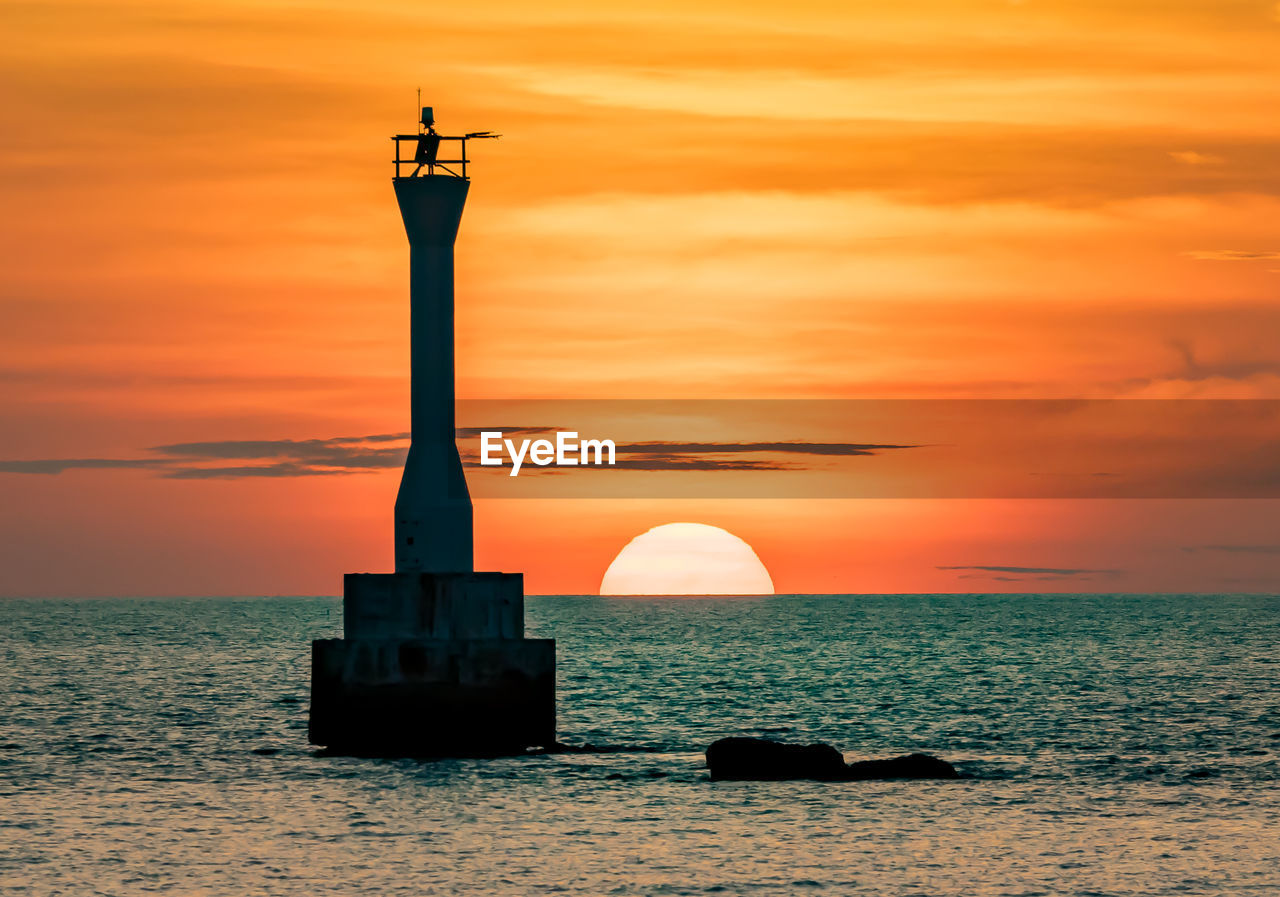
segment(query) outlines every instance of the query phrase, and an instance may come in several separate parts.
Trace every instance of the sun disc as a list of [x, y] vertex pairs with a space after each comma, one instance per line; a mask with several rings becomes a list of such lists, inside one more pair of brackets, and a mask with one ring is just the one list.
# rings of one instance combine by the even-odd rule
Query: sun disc
[[600, 589], [600, 595], [741, 595], [774, 594], [774, 587], [768, 571], [747, 542], [723, 529], [705, 524], [681, 522], [657, 526], [634, 538], [619, 552], [604, 574]]

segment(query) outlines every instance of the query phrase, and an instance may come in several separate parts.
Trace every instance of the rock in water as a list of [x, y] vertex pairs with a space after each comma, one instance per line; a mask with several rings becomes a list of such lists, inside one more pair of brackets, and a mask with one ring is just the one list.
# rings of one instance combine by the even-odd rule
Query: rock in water
[[958, 779], [960, 775], [951, 764], [943, 760], [922, 753], [914, 753], [909, 755], [889, 759], [860, 761], [849, 764], [847, 768], [847, 778], [854, 780], [931, 779]]
[[849, 781], [911, 779], [956, 779], [961, 776], [950, 763], [931, 756], [917, 753], [889, 759], [861, 761], [846, 765], [840, 752], [828, 744], [796, 745], [749, 737], [732, 737], [717, 740], [706, 750], [706, 761], [712, 779], [768, 781], [790, 780]]
[[731, 737], [718, 740], [706, 750], [706, 761], [712, 778], [718, 780], [773, 780], [806, 779], [829, 781], [841, 780], [847, 777], [847, 768], [839, 751], [827, 744], [793, 745], [763, 739], [744, 737]]

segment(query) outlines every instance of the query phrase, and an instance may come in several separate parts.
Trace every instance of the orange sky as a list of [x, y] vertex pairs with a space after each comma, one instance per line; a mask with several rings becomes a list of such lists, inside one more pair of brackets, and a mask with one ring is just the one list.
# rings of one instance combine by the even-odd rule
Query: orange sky
[[[389, 134], [412, 127], [417, 85], [445, 132], [494, 128], [504, 139], [480, 145], [458, 249], [459, 394], [465, 398], [1280, 397], [1280, 6], [1251, 0], [896, 2], [467, 3], [452, 9], [417, 2], [6, 2], [0, 9], [0, 199], [0, 459], [133, 458], [150, 447], [190, 441], [327, 438], [403, 431], [407, 425], [407, 250], [389, 184]], [[755, 545], [780, 591], [1275, 590], [1280, 578], [1277, 502], [825, 501], [527, 501], [478, 503], [477, 564], [526, 572], [530, 592], [594, 592], [613, 552], [655, 524], [690, 519], [725, 527]], [[53, 475], [0, 474], [0, 594], [336, 593], [342, 571], [389, 569], [395, 473], [181, 481], [143, 470], [85, 469]], [[1058, 568], [1085, 571], [1053, 579], [961, 567]]]

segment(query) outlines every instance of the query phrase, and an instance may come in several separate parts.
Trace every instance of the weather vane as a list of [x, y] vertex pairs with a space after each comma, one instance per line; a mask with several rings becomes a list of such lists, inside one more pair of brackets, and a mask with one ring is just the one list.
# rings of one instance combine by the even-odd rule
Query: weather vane
[[[427, 175], [436, 175], [439, 168], [441, 174], [467, 179], [467, 161], [466, 142], [471, 139], [484, 139], [497, 138], [502, 135], [489, 131], [470, 132], [460, 136], [447, 136], [436, 133], [433, 106], [421, 107], [418, 134], [397, 134], [392, 137], [396, 147], [394, 161], [396, 178], [419, 176], [425, 166]], [[440, 158], [441, 143], [446, 141], [457, 142], [459, 146], [458, 158]], [[400, 148], [405, 142], [413, 145], [412, 156], [405, 156]], [[415, 166], [407, 175], [402, 174], [402, 166]], [[459, 166], [456, 170], [448, 166]]]

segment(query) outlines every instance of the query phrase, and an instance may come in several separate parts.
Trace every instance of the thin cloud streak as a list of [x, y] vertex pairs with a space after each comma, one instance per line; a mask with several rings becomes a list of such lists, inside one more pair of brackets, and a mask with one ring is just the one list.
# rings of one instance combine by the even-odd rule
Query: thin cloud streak
[[964, 571], [982, 573], [1015, 574], [1032, 575], [1045, 575], [1057, 577], [1066, 577], [1100, 575], [1106, 575], [1110, 576], [1119, 575], [1122, 571], [1114, 569], [1064, 568], [1010, 566], [1006, 565], [937, 565], [935, 569], [946, 571]]
[[1213, 544], [1215, 545], [1192, 546], [1183, 548], [1183, 552], [1194, 553], [1199, 551], [1245, 554], [1280, 555], [1280, 544]]
[[322, 468], [289, 462], [281, 462], [277, 464], [227, 467], [200, 467], [176, 468], [166, 471], [161, 475], [170, 479], [199, 480], [253, 478], [282, 478], [312, 476], [346, 476], [366, 471], [371, 468]]
[[1221, 250], [1198, 250], [1185, 253], [1189, 257], [1200, 260], [1232, 261], [1275, 260], [1280, 258], [1280, 251], [1260, 250], [1237, 250], [1223, 249]]
[[[94, 458], [9, 460], [0, 462], [0, 473], [57, 475], [69, 470], [134, 469], [151, 470], [171, 479], [228, 479], [246, 477], [292, 477], [349, 474], [402, 467], [408, 446], [386, 444], [408, 442], [408, 432], [318, 439], [230, 440], [177, 443], [151, 447], [158, 457], [113, 459]], [[862, 443], [747, 442], [645, 442], [617, 446], [618, 461], [612, 469], [642, 470], [733, 471], [795, 470], [804, 468], [769, 461], [716, 458], [718, 454], [773, 453], [806, 456], [872, 456], [884, 451], [916, 447], [907, 445]], [[535, 426], [471, 427], [457, 429], [458, 438], [475, 439], [483, 432], [499, 432], [526, 437], [556, 432], [556, 428]], [[481, 468], [476, 450], [470, 445], [462, 446], [464, 465], [470, 468]], [[555, 467], [525, 467], [526, 471], [553, 472]], [[264, 462], [259, 464], [217, 465], [225, 461]]]
[[68, 470], [79, 469], [105, 470], [110, 469], [144, 469], [162, 467], [166, 462], [162, 459], [125, 459], [81, 458], [79, 459], [41, 459], [0, 461], [0, 473], [48, 475], [58, 475]]

